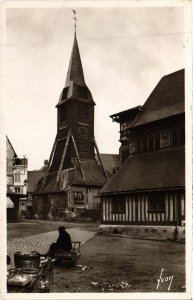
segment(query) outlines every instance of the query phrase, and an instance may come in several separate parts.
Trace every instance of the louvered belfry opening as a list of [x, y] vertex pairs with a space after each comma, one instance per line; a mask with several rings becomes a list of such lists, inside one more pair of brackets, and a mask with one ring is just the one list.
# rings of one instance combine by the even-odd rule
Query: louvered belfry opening
[[79, 103], [78, 114], [81, 119], [88, 119], [89, 115], [89, 108], [88, 103], [81, 102]]

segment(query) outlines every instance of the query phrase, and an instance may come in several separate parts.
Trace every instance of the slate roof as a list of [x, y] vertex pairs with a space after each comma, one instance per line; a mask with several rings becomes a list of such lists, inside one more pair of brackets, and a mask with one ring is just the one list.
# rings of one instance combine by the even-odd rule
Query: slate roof
[[185, 102], [184, 78], [184, 69], [177, 71], [168, 75], [164, 76], [159, 82], [148, 98], [143, 107], [142, 111], [139, 112], [136, 117], [130, 125], [130, 128], [139, 126], [148, 123], [172, 116], [182, 113], [184, 113], [185, 109], [184, 100]]
[[85, 86], [85, 83], [83, 70], [80, 56], [78, 44], [76, 36], [76, 34], [75, 33], [74, 40], [71, 56], [68, 70], [67, 75], [66, 82], [65, 86], [68, 86], [70, 83], [72, 81], [82, 86]]
[[[97, 164], [96, 160], [80, 160], [81, 166], [85, 176], [85, 179], [84, 179], [77, 159], [73, 159], [74, 169], [70, 169], [68, 172], [68, 184], [66, 185], [75, 185], [95, 187], [102, 188], [105, 184], [107, 180], [104, 174], [102, 167]], [[56, 181], [58, 172], [49, 172], [46, 177], [45, 185], [39, 186], [35, 193], [41, 194], [42, 193], [52, 193], [61, 192], [65, 190], [61, 188], [60, 183], [60, 179], [58, 183], [59, 184], [56, 184], [57, 180]]]
[[81, 165], [85, 176], [85, 180], [83, 177], [77, 161], [77, 159], [75, 163], [77, 167], [77, 171], [74, 178], [73, 183], [74, 184], [83, 185], [96, 186], [103, 187], [107, 180], [105, 177], [102, 167], [97, 164], [96, 160], [92, 159], [94, 160], [80, 160]]
[[58, 106], [72, 99], [74, 100], [78, 98], [88, 103], [90, 103], [95, 104], [93, 100], [92, 95], [85, 82], [83, 70], [81, 60], [76, 34], [75, 33], [73, 46], [71, 56], [67, 74], [65, 86], [61, 93], [58, 104], [56, 105]]
[[28, 183], [27, 190], [29, 193], [33, 193], [36, 189], [37, 191], [37, 185], [40, 179], [44, 177], [45, 175], [45, 171], [41, 171], [37, 170], [38, 171], [28, 171]]
[[[103, 166], [109, 175], [112, 175], [113, 173], [114, 168], [119, 168], [120, 165], [119, 156], [118, 154], [112, 154], [100, 153], [100, 156]], [[99, 164], [100, 164], [98, 156], [96, 154], [96, 159], [98, 163]]]
[[126, 121], [130, 120], [132, 121], [136, 116], [139, 112], [139, 111], [143, 109], [143, 107], [141, 106], [135, 106], [137, 107], [133, 107], [129, 109], [116, 113], [112, 115], [109, 116], [113, 119], [113, 121], [121, 123], [124, 122], [128, 122]]
[[17, 155], [8, 137], [7, 135], [6, 138], [6, 139], [8, 143], [12, 149], [14, 154], [14, 157], [17, 158]]
[[148, 190], [170, 188], [185, 187], [185, 147], [183, 146], [181, 147], [163, 149], [158, 151], [145, 153], [136, 155], [130, 156], [121, 167], [104, 187], [101, 191], [102, 194], [120, 193], [127, 192]]

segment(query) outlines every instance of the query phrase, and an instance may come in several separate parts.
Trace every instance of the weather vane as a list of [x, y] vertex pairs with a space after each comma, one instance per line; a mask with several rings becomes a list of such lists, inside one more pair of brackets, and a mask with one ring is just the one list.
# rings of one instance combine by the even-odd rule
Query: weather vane
[[76, 11], [74, 10], [72, 10], [74, 14], [74, 16], [72, 17], [74, 20], [74, 24], [75, 32], [76, 34], [76, 23], [78, 20], [76, 17]]

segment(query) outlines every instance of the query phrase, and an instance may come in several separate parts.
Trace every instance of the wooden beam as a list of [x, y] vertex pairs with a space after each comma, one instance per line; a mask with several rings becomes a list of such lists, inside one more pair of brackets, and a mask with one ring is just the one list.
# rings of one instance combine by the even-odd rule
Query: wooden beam
[[76, 145], [75, 140], [72, 134], [71, 136], [75, 150], [78, 161], [81, 171], [84, 181], [86, 179], [85, 176], [83, 169], [81, 165], [80, 158], [78, 152], [77, 146]]
[[46, 183], [47, 175], [50, 169], [53, 158], [54, 153], [56, 148], [57, 140], [57, 133], [56, 135], [52, 149], [51, 153], [49, 158], [48, 167], [45, 174], [42, 185], [42, 188], [44, 188]]
[[61, 159], [59, 168], [56, 181], [55, 187], [56, 187], [60, 178], [61, 173], [64, 161], [64, 160], [66, 153], [70, 138], [71, 134], [71, 130], [69, 130], [67, 138], [63, 152]]
[[48, 167], [48, 171], [50, 169], [52, 160], [53, 160], [53, 155], [55, 151], [57, 142], [56, 143], [57, 137], [57, 133], [56, 135], [52, 149], [49, 159]]
[[95, 138], [93, 138], [94, 144], [97, 154], [98, 157], [102, 168], [104, 172], [105, 176], [107, 179], [108, 180], [109, 180], [108, 176], [104, 167], [102, 163], [102, 162], [99, 151]]

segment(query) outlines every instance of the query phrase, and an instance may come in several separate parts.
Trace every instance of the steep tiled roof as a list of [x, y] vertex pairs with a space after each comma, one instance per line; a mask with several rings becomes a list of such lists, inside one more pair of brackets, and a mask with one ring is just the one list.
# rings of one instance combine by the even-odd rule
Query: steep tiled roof
[[83, 70], [80, 56], [78, 44], [77, 39], [75, 34], [74, 38], [74, 42], [71, 55], [68, 71], [66, 81], [65, 87], [69, 85], [71, 81], [82, 86], [85, 86], [85, 83]]
[[[119, 155], [116, 154], [112, 154], [100, 153], [100, 156], [103, 166], [108, 173], [108, 174], [112, 175], [115, 168], [119, 168], [120, 163], [119, 159]], [[96, 156], [96, 159], [99, 164], [100, 164], [98, 156]]]
[[37, 185], [41, 178], [43, 178], [45, 175], [45, 171], [41, 171], [37, 170], [39, 171], [28, 171], [28, 184], [27, 189], [29, 193], [33, 193], [36, 189], [37, 191]]
[[106, 182], [106, 179], [102, 167], [97, 164], [96, 160], [92, 159], [94, 160], [82, 160], [80, 161], [84, 175], [85, 175], [85, 180], [83, 177], [81, 173], [81, 171], [77, 163], [77, 161], [76, 159], [77, 170], [76, 174], [74, 178], [73, 183], [74, 184], [86, 185], [103, 187]]
[[184, 104], [185, 93], [184, 92], [184, 69], [178, 71], [165, 76], [161, 79], [143, 106], [143, 110], [138, 113], [136, 117], [130, 125], [130, 128], [138, 126], [155, 121], [172, 116], [183, 113], [185, 109]]
[[75, 100], [77, 97], [85, 102], [95, 104], [93, 100], [92, 95], [85, 82], [83, 70], [81, 60], [76, 34], [75, 33], [74, 40], [72, 51], [69, 65], [67, 75], [65, 86], [60, 96], [58, 105], [57, 106], [62, 104], [72, 99]]
[[101, 192], [105, 194], [111, 193], [122, 192], [128, 192], [144, 190], [159, 189], [177, 187], [185, 187], [185, 147], [177, 147], [175, 148], [170, 148], [157, 151], [130, 156], [122, 166], [119, 170], [110, 180], [104, 187]]
[[[104, 172], [102, 168], [97, 164], [96, 160], [81, 160], [79, 165], [79, 163], [77, 159], [73, 159], [74, 168], [72, 168], [68, 171], [67, 182], [68, 180], [67, 186], [70, 185], [76, 185], [97, 187], [102, 188], [106, 182], [107, 180], [104, 174]], [[60, 179], [58, 183], [57, 182], [57, 176], [58, 172], [49, 172], [46, 177], [45, 179], [45, 183], [44, 185], [42, 180], [42, 185], [40, 185], [36, 191], [36, 193], [48, 193], [61, 192], [65, 190], [65, 188], [62, 188], [60, 184]], [[80, 164], [82, 164], [81, 165], [82, 169], [82, 171], [81, 171]], [[83, 176], [84, 173], [85, 179]]]
[[11, 148], [13, 152], [13, 155], [16, 159], [17, 155], [8, 137], [6, 136], [7, 150], [8, 152], [9, 148], [8, 150], [9, 146]]

